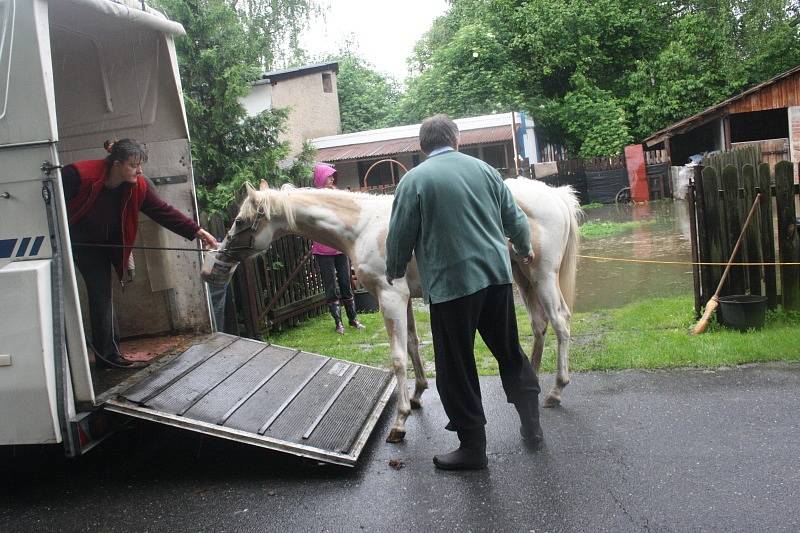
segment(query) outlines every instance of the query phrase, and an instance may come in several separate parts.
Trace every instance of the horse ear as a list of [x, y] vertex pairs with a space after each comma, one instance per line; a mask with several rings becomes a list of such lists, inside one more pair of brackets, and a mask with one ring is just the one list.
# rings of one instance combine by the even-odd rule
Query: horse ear
[[269, 188], [267, 181], [262, 179], [260, 182], [259, 190], [262, 191], [268, 190]]
[[246, 191], [248, 196], [252, 201], [256, 201], [258, 199], [257, 196], [257, 191], [249, 181], [245, 182]]

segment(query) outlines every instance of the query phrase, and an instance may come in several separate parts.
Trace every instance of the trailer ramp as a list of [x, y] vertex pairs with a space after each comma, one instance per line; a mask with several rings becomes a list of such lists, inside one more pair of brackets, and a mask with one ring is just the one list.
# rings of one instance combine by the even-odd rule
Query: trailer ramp
[[194, 345], [161, 367], [138, 374], [134, 384], [117, 391], [104, 405], [107, 410], [194, 431], [340, 465], [354, 466], [367, 440], [395, 387], [395, 379], [388, 371], [302, 351], [220, 333], [216, 333], [204, 341]]

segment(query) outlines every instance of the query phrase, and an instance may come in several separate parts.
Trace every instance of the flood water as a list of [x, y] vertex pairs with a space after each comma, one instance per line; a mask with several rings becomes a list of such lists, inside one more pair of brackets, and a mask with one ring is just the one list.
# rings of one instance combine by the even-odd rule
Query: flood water
[[[641, 226], [612, 236], [596, 239], [582, 239], [579, 255], [584, 255], [645, 260], [678, 261], [691, 261], [688, 203], [681, 201], [664, 200], [642, 205], [613, 205], [587, 210], [585, 220], [595, 222], [624, 222], [631, 221], [644, 222]], [[578, 264], [576, 297], [573, 311], [580, 312], [619, 307], [645, 298], [666, 296], [691, 295], [693, 290], [691, 265], [668, 265], [603, 261], [581, 257]]]

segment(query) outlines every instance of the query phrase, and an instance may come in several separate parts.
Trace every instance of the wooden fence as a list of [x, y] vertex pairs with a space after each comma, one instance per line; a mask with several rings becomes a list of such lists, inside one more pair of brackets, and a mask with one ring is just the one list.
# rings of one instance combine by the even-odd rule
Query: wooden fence
[[[310, 253], [311, 241], [297, 235], [287, 235], [277, 240], [266, 250], [242, 262], [235, 272], [232, 282], [227, 289], [224, 313], [225, 332], [259, 339], [267, 332], [294, 325], [309, 318], [327, 311], [321, 277], [316, 263]], [[211, 232], [219, 238], [226, 233], [229, 222], [220, 217], [203, 217]], [[393, 194], [397, 185], [382, 185], [358, 190], [374, 194]], [[356, 292], [358, 306], [358, 291], [366, 291], [357, 285]], [[236, 213], [230, 213], [229, 218], [233, 218]]]
[[237, 274], [240, 278], [240, 284], [245, 330], [249, 336], [259, 336], [263, 333], [297, 323], [303, 320], [320, 314], [325, 308], [324, 290], [318, 268], [310, 253], [311, 241], [297, 235], [287, 235], [277, 240], [264, 252], [242, 263]]
[[[296, 235], [288, 235], [277, 240], [266, 250], [242, 262], [236, 271], [226, 294], [226, 303], [224, 315], [225, 332], [259, 339], [266, 332], [277, 330], [322, 313], [325, 309], [324, 290], [317, 266], [310, 254], [311, 241]], [[227, 223], [220, 218], [214, 217], [208, 223], [212, 233], [221, 237], [227, 230]]]
[[[586, 159], [558, 160], [556, 164], [558, 172], [538, 179], [552, 186], [570, 185], [575, 188], [582, 204], [595, 203], [612, 203], [630, 198], [628, 173], [625, 156], [621, 154], [616, 156], [602, 157]], [[670, 184], [668, 159], [663, 151], [644, 152], [647, 166], [647, 176], [651, 200], [671, 197], [672, 193]]]
[[[763, 193], [756, 212], [747, 229], [742, 245], [733, 263], [797, 263], [800, 259], [800, 245], [796, 227], [797, 222], [795, 205], [798, 192], [793, 179], [793, 165], [784, 161], [776, 164], [773, 177], [768, 163], [756, 165], [744, 164], [740, 170], [732, 164], [722, 168], [721, 174], [713, 167], [698, 168], [689, 186], [689, 198], [693, 261], [703, 263], [725, 263], [729, 260], [747, 215], [758, 193]], [[720, 295], [746, 294], [767, 296], [769, 308], [775, 308], [780, 302], [786, 310], [800, 309], [800, 267], [786, 264], [778, 267], [753, 265], [732, 267]], [[719, 283], [724, 266], [693, 266], [695, 297], [695, 310], [698, 315], [702, 306], [711, 298]]]

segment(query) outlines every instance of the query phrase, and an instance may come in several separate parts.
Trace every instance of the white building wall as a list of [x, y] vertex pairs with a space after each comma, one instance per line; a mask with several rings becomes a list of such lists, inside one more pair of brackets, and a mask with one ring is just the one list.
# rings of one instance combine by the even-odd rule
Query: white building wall
[[249, 94], [239, 99], [240, 104], [244, 107], [248, 116], [251, 117], [255, 116], [266, 110], [272, 109], [272, 86], [268, 83], [264, 83], [253, 86]]

